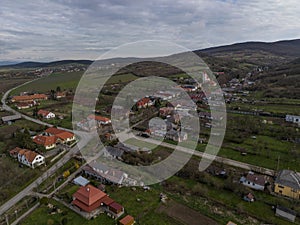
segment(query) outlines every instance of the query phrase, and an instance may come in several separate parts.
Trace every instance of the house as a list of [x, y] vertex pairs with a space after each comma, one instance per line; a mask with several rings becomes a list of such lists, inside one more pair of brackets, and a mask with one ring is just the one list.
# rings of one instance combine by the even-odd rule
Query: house
[[297, 213], [294, 211], [285, 207], [281, 206], [278, 205], [276, 208], [276, 214], [274, 215], [279, 216], [288, 220], [292, 222], [295, 222], [296, 217]]
[[159, 114], [162, 116], [166, 116], [171, 115], [174, 110], [174, 108], [172, 107], [163, 107], [159, 109]]
[[49, 111], [40, 109], [37, 114], [39, 116], [43, 117], [44, 119], [48, 119], [55, 118], [55, 114]]
[[95, 210], [101, 206], [103, 198], [107, 196], [106, 193], [105, 193], [93, 186], [88, 184], [87, 186], [83, 186], [78, 189], [73, 195], [73, 199], [72, 204], [73, 205], [77, 207], [82, 211], [88, 212], [89, 213]]
[[75, 184], [81, 186], [87, 186], [85, 185], [89, 184], [90, 181], [85, 178], [81, 176], [78, 177], [73, 180], [74, 185]]
[[66, 96], [66, 92], [56, 92], [54, 96], [56, 98], [54, 99], [59, 99], [67, 97]]
[[108, 118], [96, 115], [89, 115], [87, 119], [90, 120], [94, 120], [98, 126], [99, 127], [102, 125], [106, 125], [111, 124], [111, 120]]
[[184, 91], [189, 92], [193, 92], [197, 90], [198, 88], [196, 86], [192, 85], [182, 85], [181, 87]]
[[11, 116], [5, 116], [0, 119], [4, 122], [3, 123], [9, 124], [7, 125], [13, 124], [11, 123], [17, 120], [21, 119], [21, 115], [13, 115]]
[[16, 147], [16, 148], [10, 151], [10, 155], [14, 158], [17, 158], [19, 162], [34, 169], [34, 168], [39, 166], [45, 163], [45, 157], [33, 151]]
[[275, 183], [274, 192], [281, 195], [295, 199], [300, 199], [300, 173], [289, 170], [281, 170], [278, 174], [276, 178]]
[[292, 115], [286, 115], [286, 119], [285, 117], [286, 122], [290, 122], [295, 123], [299, 125], [300, 125], [300, 116]]
[[259, 175], [255, 174], [251, 171], [245, 176], [241, 177], [240, 181], [243, 185], [256, 190], [264, 190], [265, 186], [267, 183], [267, 177], [264, 175]]
[[178, 142], [181, 142], [186, 141], [188, 136], [186, 132], [182, 132], [178, 131], [171, 129], [173, 130], [169, 130], [166, 134], [165, 137], [168, 139]]
[[107, 158], [112, 158], [117, 159], [115, 158], [119, 159], [121, 158], [124, 152], [123, 150], [115, 147], [110, 146], [106, 146], [103, 150], [103, 156]]
[[133, 225], [135, 222], [134, 218], [130, 215], [128, 215], [126, 216], [119, 221], [119, 225]]
[[114, 184], [121, 185], [128, 177], [128, 175], [122, 171], [112, 168], [111, 168], [107, 166], [102, 163], [100, 163], [93, 161], [88, 165], [84, 167], [83, 168], [83, 172], [87, 175], [93, 177], [98, 180], [105, 184]]
[[38, 104], [37, 103], [36, 101], [31, 101], [29, 102], [22, 102], [18, 103], [15, 105], [19, 110], [23, 109], [27, 109], [32, 107]]
[[112, 215], [112, 217], [116, 219], [117, 218], [118, 218], [124, 214], [124, 207], [118, 203], [116, 202], [111, 203], [108, 207], [108, 208], [107, 212]]
[[137, 102], [136, 104], [139, 109], [144, 108], [146, 108], [150, 106], [154, 105], [154, 101], [152, 101], [149, 97], [145, 97], [143, 98], [138, 101]]
[[38, 135], [33, 138], [33, 140], [34, 142], [39, 145], [43, 145], [44, 146], [46, 150], [52, 149], [56, 147], [57, 139], [57, 137], [55, 136], [46, 136]]
[[55, 127], [50, 127], [45, 130], [46, 136], [54, 136], [56, 137], [58, 142], [63, 143], [68, 143], [76, 140], [74, 133], [60, 129], [59, 129]]
[[35, 94], [31, 95], [27, 95], [19, 96], [14, 96], [11, 100], [11, 102], [27, 102], [39, 100], [46, 100], [48, 99], [47, 95], [43, 94]]
[[254, 195], [251, 193], [249, 193], [243, 197], [243, 200], [247, 202], [254, 202], [255, 200]]

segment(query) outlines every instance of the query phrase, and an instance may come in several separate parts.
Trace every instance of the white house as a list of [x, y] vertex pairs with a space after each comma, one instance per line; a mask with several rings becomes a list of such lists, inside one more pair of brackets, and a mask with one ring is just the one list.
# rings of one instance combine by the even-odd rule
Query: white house
[[300, 116], [292, 115], [286, 115], [286, 122], [298, 123], [296, 124], [300, 125]]
[[267, 182], [267, 177], [263, 175], [259, 175], [255, 174], [254, 173], [250, 171], [246, 176], [241, 177], [240, 181], [243, 185], [256, 190], [264, 190], [265, 186]]
[[49, 111], [45, 110], [41, 110], [43, 109], [39, 110], [37, 114], [39, 115], [37, 116], [42, 116], [43, 118], [48, 119], [55, 118], [55, 114]]
[[23, 164], [32, 168], [38, 167], [39, 166], [45, 163], [45, 157], [33, 151], [25, 149], [21, 149], [18, 153], [18, 155], [17, 157], [19, 162]]

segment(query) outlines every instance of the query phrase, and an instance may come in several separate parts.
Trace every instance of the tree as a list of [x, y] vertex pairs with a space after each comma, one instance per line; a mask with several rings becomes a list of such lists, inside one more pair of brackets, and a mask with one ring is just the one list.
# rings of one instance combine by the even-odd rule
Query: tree
[[61, 90], [60, 86], [57, 86], [56, 91], [57, 92], [61, 92]]

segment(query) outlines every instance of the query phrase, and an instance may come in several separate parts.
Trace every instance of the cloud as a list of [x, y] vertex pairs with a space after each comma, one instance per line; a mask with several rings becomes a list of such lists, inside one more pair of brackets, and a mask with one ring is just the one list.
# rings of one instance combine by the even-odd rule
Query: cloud
[[15, 60], [16, 58], [41, 59], [47, 60], [73, 58], [88, 58], [95, 59], [104, 51], [125, 43], [148, 39], [161, 40], [175, 42], [191, 49], [197, 49], [212, 46], [250, 40], [273, 41], [281, 39], [291, 39], [300, 37], [300, 29], [299, 18], [300, 6], [296, 0], [267, 0], [263, 1], [259, 0], [246, 1], [238, 0], [188, 0], [184, 1], [174, 0], [155, 0], [151, 1], [123, 0], [92, 0], [88, 1], [74, 0], [59, 0], [45, 1], [41, 0], [31, 1], [16, 1], [2, 0], [0, 8], [0, 41], [1, 47], [0, 60]]

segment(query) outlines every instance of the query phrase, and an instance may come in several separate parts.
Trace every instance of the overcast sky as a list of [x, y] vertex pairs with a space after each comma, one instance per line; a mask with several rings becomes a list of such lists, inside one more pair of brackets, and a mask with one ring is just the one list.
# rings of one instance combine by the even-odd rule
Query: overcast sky
[[50, 61], [60, 59], [95, 59], [104, 52], [119, 45], [136, 41], [153, 39], [173, 42], [184, 46], [193, 50], [202, 48], [252, 40], [271, 41], [300, 38], [300, 3], [296, 0], [163, 0], [54, 0], [50, 1], [42, 0], [1, 0], [0, 7], [0, 60], [26, 61], [30, 60], [41, 61]]

